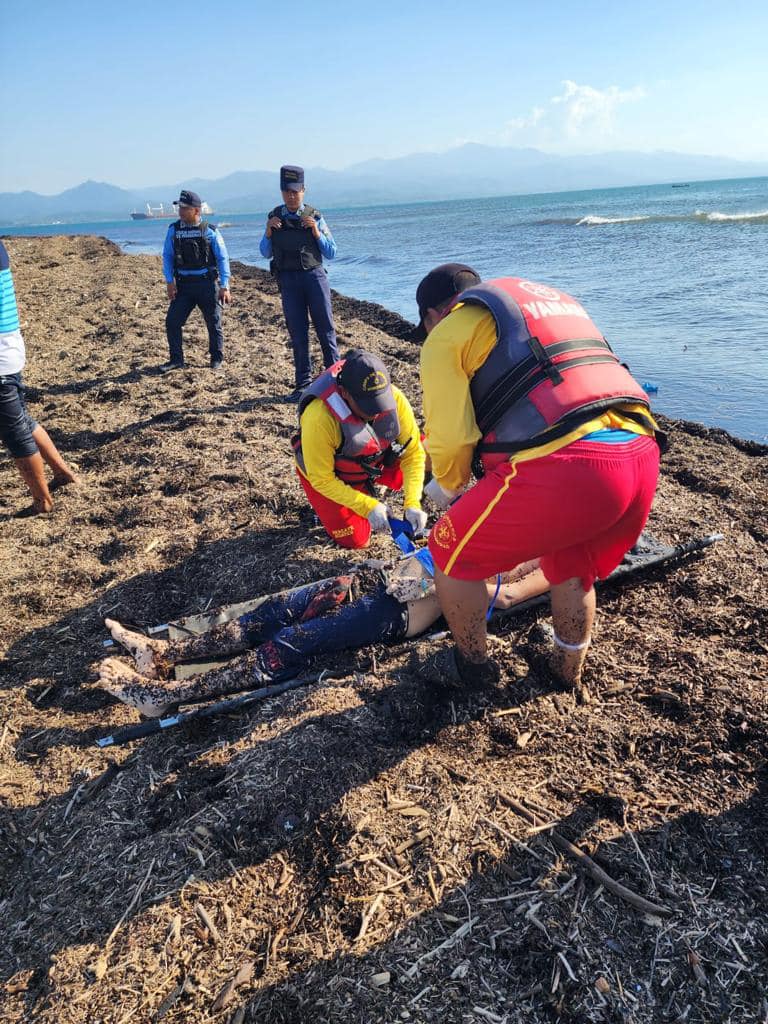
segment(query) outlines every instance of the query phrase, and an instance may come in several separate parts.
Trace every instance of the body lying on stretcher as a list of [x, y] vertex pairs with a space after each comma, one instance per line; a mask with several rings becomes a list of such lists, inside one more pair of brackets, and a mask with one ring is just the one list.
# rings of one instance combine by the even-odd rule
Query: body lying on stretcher
[[[329, 579], [267, 598], [255, 608], [226, 621], [217, 621], [202, 632], [192, 633], [182, 623], [170, 629], [170, 640], [155, 639], [129, 630], [113, 619], [104, 620], [114, 640], [134, 658], [135, 668], [116, 658], [106, 658], [99, 667], [99, 686], [148, 717], [160, 717], [179, 704], [194, 703], [294, 677], [306, 669], [314, 657], [377, 643], [394, 644], [420, 635], [433, 626], [441, 614], [433, 583], [421, 562], [411, 557], [392, 563], [366, 563], [368, 572]], [[548, 591], [549, 585], [534, 560], [488, 583], [489, 599], [497, 609], [506, 609]], [[367, 581], [360, 593], [360, 581]]]
[[[299, 676], [315, 657], [377, 643], [394, 644], [426, 632], [441, 616], [429, 569], [415, 556], [392, 563], [375, 563], [374, 569], [328, 579], [289, 591], [168, 624], [168, 640], [156, 639], [128, 630], [115, 620], [104, 620], [114, 639], [134, 658], [135, 667], [111, 656], [100, 664], [98, 685], [148, 717], [161, 717], [180, 704], [197, 703]], [[545, 600], [549, 585], [535, 560], [486, 583], [495, 616], [510, 616]], [[675, 546], [664, 545], [645, 533], [605, 583], [620, 583], [639, 571], [692, 554], [723, 538], [721, 534], [712, 534]], [[371, 568], [374, 563], [363, 563], [360, 569]]]

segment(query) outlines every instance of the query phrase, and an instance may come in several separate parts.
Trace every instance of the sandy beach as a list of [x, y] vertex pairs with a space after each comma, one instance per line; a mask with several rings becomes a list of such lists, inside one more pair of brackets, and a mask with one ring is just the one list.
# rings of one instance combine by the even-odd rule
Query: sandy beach
[[[627, 589], [603, 592], [589, 665], [590, 704], [550, 692], [528, 667], [526, 639], [537, 613], [502, 627], [494, 650], [510, 685], [493, 697], [436, 702], [418, 672], [429, 646], [423, 642], [336, 656], [316, 664], [323, 681], [232, 716], [104, 752], [94, 739], [139, 717], [93, 686], [93, 664], [103, 653], [104, 615], [144, 626], [340, 572], [356, 558], [328, 545], [295, 481], [290, 444], [297, 408], [282, 401], [294, 381], [278, 294], [266, 272], [234, 263], [233, 304], [224, 314], [226, 373], [210, 372], [203, 320], [194, 313], [186, 331], [187, 370], [163, 376], [166, 296], [158, 257], [125, 255], [104, 238], [56, 236], [8, 239], [25, 339], [29, 406], [82, 476], [82, 487], [57, 492], [51, 517], [14, 518], [29, 502], [10, 459], [0, 460], [0, 667], [4, 690], [0, 724], [0, 998], [4, 1021], [46, 1024], [253, 1022], [272, 1024], [439, 1022], [750, 1022], [768, 1020], [768, 614], [766, 610], [768, 448], [692, 423], [664, 420], [671, 442], [649, 526], [660, 539], [674, 543], [719, 530], [726, 539], [701, 555]], [[394, 379], [420, 409], [417, 350], [406, 338], [410, 324], [381, 307], [334, 295], [340, 347], [368, 347], [385, 358]], [[577, 845], [614, 879], [665, 912], [645, 914], [579, 871], [575, 859], [551, 843], [543, 823]], [[534, 826], [503, 798], [534, 801]], [[390, 556], [391, 544], [379, 537], [370, 554]]]

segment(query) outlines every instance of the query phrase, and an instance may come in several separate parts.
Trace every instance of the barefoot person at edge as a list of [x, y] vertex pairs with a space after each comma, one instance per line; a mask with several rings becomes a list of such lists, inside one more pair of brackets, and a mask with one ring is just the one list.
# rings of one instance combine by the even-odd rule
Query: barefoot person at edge
[[[106, 658], [99, 666], [99, 686], [148, 717], [160, 717], [179, 704], [196, 702], [289, 679], [304, 671], [313, 657], [376, 643], [394, 644], [421, 634], [435, 623], [442, 612], [432, 583], [417, 560], [407, 559], [381, 568], [381, 580], [353, 601], [346, 601], [354, 580], [349, 575], [307, 586], [289, 594], [271, 598], [253, 612], [212, 628], [208, 632], [181, 640], [161, 641], [130, 631], [113, 619], [104, 620], [113, 637], [135, 660], [135, 669], [117, 658]], [[507, 608], [545, 592], [549, 586], [535, 561], [519, 566], [504, 579], [496, 595], [497, 580], [487, 582], [485, 602], [494, 597], [497, 608]], [[168, 679], [175, 664], [196, 659], [233, 658], [227, 665], [178, 682]]]
[[[426, 439], [434, 476], [424, 491], [444, 513], [430, 533], [429, 547], [435, 561], [438, 598], [456, 645], [443, 653], [443, 671], [453, 671], [466, 681], [499, 674], [486, 651], [485, 578], [536, 556], [550, 587], [554, 627], [552, 671], [561, 684], [578, 688], [595, 616], [595, 579], [607, 577], [637, 540], [648, 518], [660, 468], [656, 429], [644, 391], [615, 355], [581, 304], [559, 290], [520, 278], [504, 277], [483, 284], [474, 270], [461, 264], [444, 264], [431, 271], [419, 284], [417, 294], [420, 322], [414, 337], [423, 341], [420, 364]], [[478, 483], [466, 490], [473, 471]]]
[[[66, 485], [79, 483], [79, 479], [63, 459], [46, 430], [31, 417], [25, 404], [22, 371], [25, 364], [25, 350], [8, 254], [4, 245], [0, 241], [0, 440], [9, 451], [23, 480], [31, 494], [33, 502], [30, 510], [32, 514], [50, 513], [54, 507], [51, 491]], [[45, 464], [53, 471], [53, 481], [48, 485], [44, 470]]]

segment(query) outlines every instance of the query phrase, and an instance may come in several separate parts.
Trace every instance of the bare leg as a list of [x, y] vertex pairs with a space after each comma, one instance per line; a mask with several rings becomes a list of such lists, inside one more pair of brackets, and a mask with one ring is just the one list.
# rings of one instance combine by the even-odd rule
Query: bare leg
[[435, 573], [435, 583], [441, 610], [447, 621], [458, 650], [467, 662], [481, 663], [487, 661], [487, 640], [486, 617], [488, 598], [487, 586], [484, 580], [474, 581], [458, 580], [447, 576], [436, 566]]
[[165, 687], [156, 683], [150, 678], [139, 673], [116, 658], [108, 658], [100, 663], [98, 685], [121, 701], [138, 710], [147, 717], [162, 717], [174, 703], [174, 699], [168, 695]]
[[595, 617], [596, 597], [594, 586], [586, 593], [582, 587], [580, 578], [575, 577], [551, 587], [551, 600], [555, 638], [555, 642], [552, 663], [554, 671], [567, 685], [575, 688], [579, 686]]
[[79, 484], [79, 479], [64, 460], [47, 432], [42, 426], [38, 425], [33, 432], [32, 436], [38, 446], [39, 451], [42, 458], [52, 471], [54, 480], [58, 487], [70, 484]]
[[439, 602], [436, 594], [431, 594], [423, 598], [407, 602], [408, 616], [408, 625], [406, 637], [411, 638], [417, 636], [431, 626], [440, 617], [441, 611]]
[[53, 508], [53, 501], [45, 478], [43, 458], [37, 453], [33, 455], [14, 459], [21, 476], [32, 495], [34, 512], [38, 514], [51, 512]]
[[134, 632], [121, 625], [117, 620], [107, 619], [103, 620], [114, 640], [126, 649], [136, 661], [137, 670], [142, 677], [154, 679], [166, 673], [172, 663], [168, 655], [169, 642], [160, 640], [154, 640], [139, 633]]
[[99, 685], [125, 704], [135, 708], [147, 717], [162, 717], [171, 708], [179, 704], [203, 701], [215, 697], [250, 689], [256, 684], [265, 684], [271, 682], [270, 678], [261, 668], [262, 659], [253, 651], [233, 660], [225, 666], [186, 680], [160, 683], [136, 671], [115, 658], [106, 658], [99, 667]]

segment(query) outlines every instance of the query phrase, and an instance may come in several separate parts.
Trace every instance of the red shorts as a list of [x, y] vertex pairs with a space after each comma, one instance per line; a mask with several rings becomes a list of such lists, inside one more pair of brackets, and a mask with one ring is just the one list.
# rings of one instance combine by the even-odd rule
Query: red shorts
[[428, 545], [437, 565], [447, 576], [467, 580], [479, 580], [511, 569], [522, 562], [539, 557], [543, 573], [552, 586], [578, 576], [585, 591], [591, 588], [595, 579], [609, 576], [638, 538], [648, 518], [657, 482], [659, 466], [658, 446], [653, 438], [640, 437], [623, 445], [579, 440], [552, 454], [515, 465], [508, 461], [497, 467], [451, 505], [431, 531]]
[[[320, 494], [297, 469], [298, 477], [310, 504], [330, 537], [342, 547], [352, 549], [363, 548], [368, 545], [371, 533], [371, 525], [366, 517], [361, 516], [347, 507], [339, 505]], [[401, 490], [403, 483], [403, 475], [399, 465], [384, 468], [376, 483], [393, 490]], [[353, 488], [363, 492], [367, 489], [363, 485]]]

